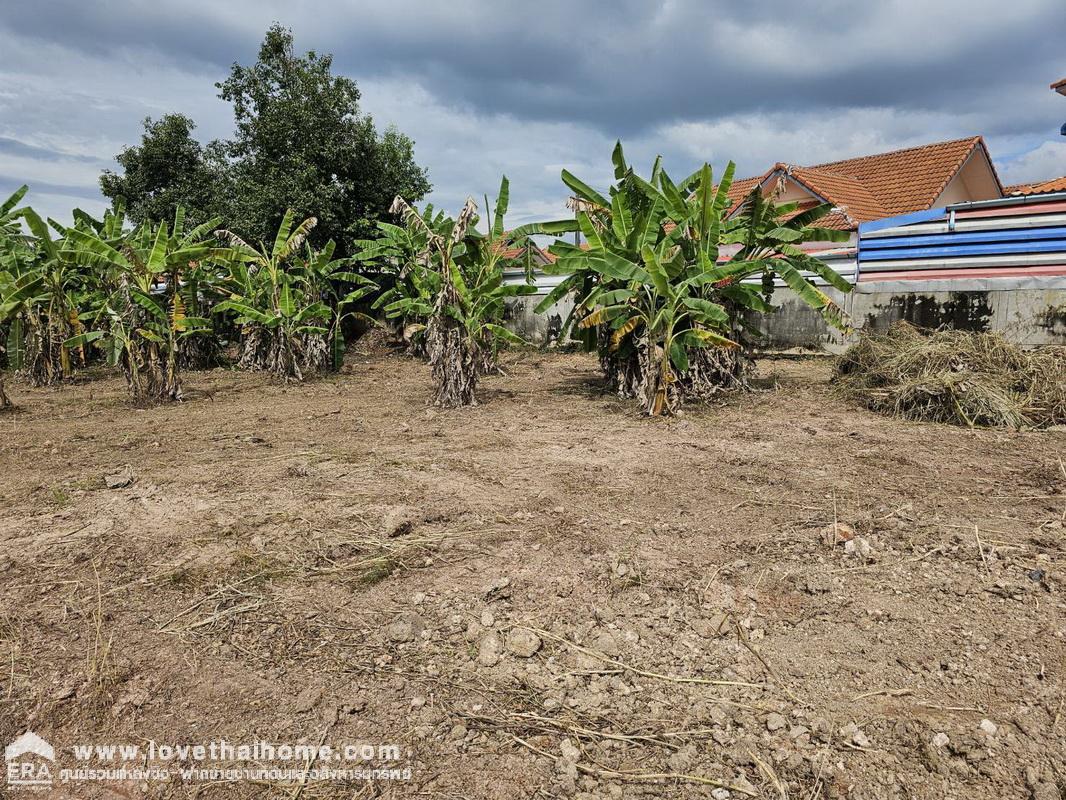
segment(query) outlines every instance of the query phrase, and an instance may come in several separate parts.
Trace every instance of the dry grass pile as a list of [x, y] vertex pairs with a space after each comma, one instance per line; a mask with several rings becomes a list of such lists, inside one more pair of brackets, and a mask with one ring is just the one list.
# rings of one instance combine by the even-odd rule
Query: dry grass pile
[[834, 381], [846, 395], [874, 410], [911, 419], [974, 426], [1005, 427], [1041, 427], [1066, 423], [1066, 349], [1051, 347], [1036, 351], [1024, 351], [996, 333], [978, 333], [952, 330], [924, 331], [901, 321], [882, 334], [865, 335], [840, 358]]

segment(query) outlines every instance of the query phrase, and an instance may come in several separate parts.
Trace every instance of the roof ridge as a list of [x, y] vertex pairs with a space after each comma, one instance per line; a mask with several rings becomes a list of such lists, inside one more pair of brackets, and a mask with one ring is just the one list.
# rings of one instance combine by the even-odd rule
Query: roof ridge
[[1056, 191], [1061, 191], [1066, 190], [1066, 174], [1058, 177], [1009, 185], [1004, 187], [1005, 194], [1012, 195], [1019, 195], [1038, 194]]
[[817, 169], [835, 166], [840, 164], [856, 162], [913, 152], [937, 147], [941, 147], [969, 142], [973, 145], [983, 140], [980, 134], [971, 136], [914, 146], [838, 160], [809, 166], [808, 168]]
[[848, 177], [855, 177], [842, 173], [834, 172], [825, 168], [847, 163], [851, 163], [901, 154], [965, 142], [976, 143], [984, 138], [979, 134], [971, 136], [914, 146], [876, 153], [858, 156], [810, 165], [802, 165], [794, 163], [778, 161], [765, 172], [733, 181], [737, 183], [754, 180], [763, 181], [778, 168], [791, 167], [813, 170], [821, 170], [837, 175], [844, 175]]

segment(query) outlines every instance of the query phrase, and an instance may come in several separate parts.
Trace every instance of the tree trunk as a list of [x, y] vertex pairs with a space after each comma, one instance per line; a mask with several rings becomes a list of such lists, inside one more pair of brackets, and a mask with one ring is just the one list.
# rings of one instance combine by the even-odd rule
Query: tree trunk
[[623, 399], [635, 399], [646, 412], [674, 414], [685, 399], [707, 400], [722, 390], [750, 388], [749, 377], [752, 361], [742, 349], [708, 348], [693, 348], [688, 350], [689, 369], [668, 386], [661, 386], [661, 348], [650, 347], [645, 339], [632, 339], [620, 349], [612, 352], [606, 347], [600, 347], [600, 363], [610, 391]]
[[38, 313], [27, 313], [26, 318], [25, 341], [25, 351], [21, 373], [31, 385], [36, 386], [50, 385], [56, 372], [51, 347], [51, 338], [48, 332], [46, 323]]
[[0, 412], [4, 412], [13, 409], [14, 405], [6, 394], [4, 383], [4, 377], [2, 373], [0, 373]]
[[73, 376], [73, 370], [70, 351], [62, 344], [73, 335], [73, 327], [64, 312], [58, 312], [53, 316], [41, 314], [35, 311], [25, 313], [25, 349], [22, 369], [18, 371], [34, 386], [47, 386], [54, 385]]
[[329, 334], [318, 334], [311, 333], [302, 335], [301, 358], [301, 366], [305, 369], [319, 373], [332, 371], [333, 365], [332, 350], [330, 346], [331, 338]]
[[437, 304], [426, 333], [427, 350], [436, 388], [434, 400], [436, 405], [450, 408], [476, 405], [476, 387], [483, 363], [479, 346], [471, 338], [462, 324], [443, 311], [447, 305], [458, 305], [454, 287], [447, 282], [438, 297]]
[[178, 374], [176, 354], [171, 346], [165, 359], [161, 354], [158, 343], [144, 339], [134, 332], [145, 326], [145, 311], [133, 301], [129, 294], [128, 283], [124, 277], [122, 285], [124, 297], [124, 323], [132, 334], [120, 359], [121, 366], [127, 382], [128, 392], [135, 403], [148, 405], [169, 401], [181, 401], [183, 395]]
[[263, 371], [268, 372], [285, 381], [302, 381], [304, 376], [300, 367], [303, 357], [303, 349], [298, 341], [294, 341], [279, 328], [268, 328], [254, 324], [246, 327], [241, 345], [238, 367], [250, 371]]
[[597, 333], [601, 369], [605, 377], [608, 389], [622, 399], [637, 399], [643, 406], [645, 399], [645, 390], [643, 356], [647, 349], [646, 339], [628, 338], [621, 348], [611, 351], [610, 346], [611, 331], [605, 326], [598, 326]]
[[750, 388], [749, 375], [753, 362], [742, 349], [710, 348], [699, 348], [688, 351], [689, 368], [681, 377], [681, 385], [684, 397], [705, 400], [724, 390], [740, 389], [745, 390]]
[[657, 345], [643, 346], [641, 353], [642, 382], [638, 396], [646, 414], [650, 416], [671, 416], [677, 413], [682, 404], [684, 397], [683, 385], [673, 366], [665, 356], [663, 348]]
[[498, 353], [494, 343], [488, 336], [486, 341], [483, 341], [478, 344], [478, 368], [481, 375], [487, 375], [495, 373], [499, 371], [498, 364]]
[[243, 330], [239, 348], [237, 365], [239, 369], [250, 371], [258, 371], [265, 370], [270, 346], [270, 332], [261, 325], [249, 324]]
[[174, 363], [165, 363], [159, 352], [158, 344], [154, 342], [141, 343], [133, 341], [121, 358], [121, 365], [127, 384], [128, 392], [136, 404], [151, 405], [158, 403], [183, 400], [183, 394], [178, 371]]
[[219, 366], [223, 363], [223, 356], [217, 340], [214, 335], [199, 335], [185, 337], [177, 341], [177, 359], [178, 367], [183, 370], [196, 370], [209, 369]]

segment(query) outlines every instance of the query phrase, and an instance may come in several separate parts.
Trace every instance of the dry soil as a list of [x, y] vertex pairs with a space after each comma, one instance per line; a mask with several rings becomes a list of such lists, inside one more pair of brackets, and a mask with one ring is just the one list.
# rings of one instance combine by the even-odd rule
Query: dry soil
[[[353, 351], [342, 374], [294, 387], [225, 369], [187, 375], [188, 401], [143, 411], [130, 408], [119, 379], [97, 374], [55, 391], [8, 385], [22, 411], [0, 418], [0, 738], [7, 743], [29, 728], [57, 747], [57, 767], [122, 765], [74, 761], [76, 743], [395, 743], [402, 758], [357, 765], [411, 770], [408, 780], [192, 780], [171, 767], [169, 780], [57, 782], [36, 797], [289, 798], [417, 797], [422, 798], [1029, 798], [1058, 800], [1066, 795], [1066, 624], [1063, 571], [1066, 560], [1066, 436], [1061, 432], [986, 431], [900, 421], [850, 406], [833, 393], [827, 361], [764, 361], [760, 389], [665, 420], [644, 420], [632, 405], [601, 393], [594, 359], [584, 355], [515, 354], [482, 386], [480, 406], [455, 412], [431, 409], [428, 368], [403, 356]], [[238, 766], [278, 766], [253, 758]]]

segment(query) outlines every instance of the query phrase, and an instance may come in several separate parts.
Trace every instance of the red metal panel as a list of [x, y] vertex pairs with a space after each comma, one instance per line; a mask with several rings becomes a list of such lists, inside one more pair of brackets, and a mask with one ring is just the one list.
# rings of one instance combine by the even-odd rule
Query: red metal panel
[[974, 209], [966, 210], [960, 209], [956, 211], [956, 220], [990, 217], [1030, 216], [1048, 213], [1053, 213], [1066, 211], [1066, 201], [1056, 201], [1058, 202], [1034, 203], [1021, 204], [1010, 206], [1003, 206], [980, 209]]
[[894, 280], [930, 280], [976, 278], [1066, 276], [1066, 264], [1060, 265], [1045, 265], [1022, 267], [996, 268], [970, 268], [919, 270], [867, 273], [860, 274], [859, 281], [864, 283]]

